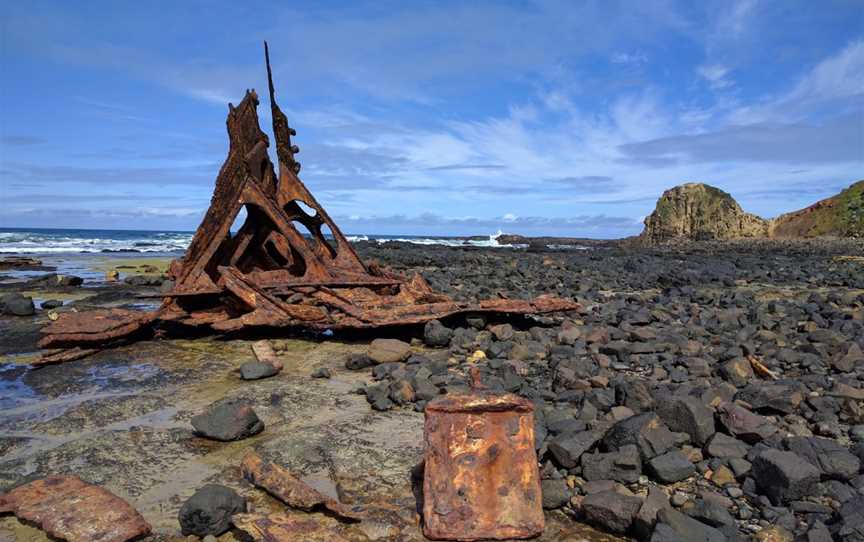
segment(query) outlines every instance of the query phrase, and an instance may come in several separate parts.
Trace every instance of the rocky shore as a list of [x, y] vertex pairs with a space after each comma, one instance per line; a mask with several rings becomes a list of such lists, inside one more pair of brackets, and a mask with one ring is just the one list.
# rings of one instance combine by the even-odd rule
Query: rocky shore
[[[435, 290], [462, 300], [503, 296], [526, 299], [546, 292], [579, 300], [580, 312], [507, 322], [471, 317], [363, 336], [297, 337], [270, 341], [284, 369], [268, 378], [242, 380], [240, 366], [254, 360], [249, 341], [206, 338], [138, 343], [67, 364], [28, 370], [39, 328], [53, 312], [96, 306], [140, 306], [139, 293], [159, 293], [159, 277], [95, 286], [56, 281], [0, 284], [6, 315], [0, 318], [0, 402], [0, 490], [49, 474], [73, 474], [127, 499], [151, 524], [155, 533], [145, 540], [182, 540], [179, 510], [195, 492], [211, 483], [230, 487], [258, 514], [280, 509], [280, 503], [249, 485], [237, 471], [247, 449], [329, 487], [342, 502], [375, 507], [373, 518], [349, 525], [316, 511], [308, 516], [348, 540], [420, 540], [411, 472], [422, 457], [422, 413], [425, 403], [440, 394], [467, 389], [467, 370], [477, 367], [487, 388], [518, 393], [534, 402], [536, 443], [548, 526], [541, 540], [634, 538], [640, 540], [864, 540], [864, 241], [804, 241], [760, 240], [688, 243], [654, 247], [611, 241], [584, 250], [552, 249], [536, 244], [524, 249], [487, 249], [358, 242], [360, 256], [402, 272], [419, 271]], [[194, 419], [226, 399], [252, 407], [256, 416], [241, 440], [212, 441], [195, 432]], [[0, 540], [46, 540], [41, 532], [8, 517], [0, 519]], [[31, 314], [17, 315], [15, 291], [37, 298]], [[41, 299], [72, 299], [59, 307], [41, 309]], [[244, 540], [236, 527], [218, 540]]]

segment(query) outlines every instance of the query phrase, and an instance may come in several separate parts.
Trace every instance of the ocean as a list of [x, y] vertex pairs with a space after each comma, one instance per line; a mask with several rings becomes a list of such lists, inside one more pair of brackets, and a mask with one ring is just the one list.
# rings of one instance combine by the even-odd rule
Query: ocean
[[[105, 230], [81, 229], [48, 229], [0, 228], [0, 254], [45, 255], [114, 253], [181, 254], [188, 246], [195, 232], [187, 231]], [[497, 238], [503, 233], [500, 231], [485, 238], [428, 237], [401, 235], [392, 236], [382, 235], [346, 235], [349, 241], [367, 240], [380, 242], [397, 241], [427, 245], [467, 246], [490, 247], [511, 247], [515, 245], [498, 244]]]

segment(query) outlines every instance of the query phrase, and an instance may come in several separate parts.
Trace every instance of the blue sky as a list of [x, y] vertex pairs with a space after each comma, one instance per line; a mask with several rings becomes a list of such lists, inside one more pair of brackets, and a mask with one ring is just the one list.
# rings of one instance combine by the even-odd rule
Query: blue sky
[[[194, 230], [208, 204], [214, 180], [226, 152], [225, 117], [229, 100], [237, 104], [248, 87], [267, 97], [261, 40], [269, 40], [278, 100], [298, 133], [302, 178], [346, 233], [486, 234], [499, 230], [526, 234], [613, 237], [636, 234], [663, 189], [688, 181], [707, 182], [731, 192], [747, 210], [768, 217], [806, 206], [864, 177], [864, 1], [814, 1], [622, 2], [400, 2], [370, 2], [86, 2], [4, 2], [2, 8], [0, 151], [0, 226]], [[270, 132], [269, 110], [258, 108], [264, 130]]]

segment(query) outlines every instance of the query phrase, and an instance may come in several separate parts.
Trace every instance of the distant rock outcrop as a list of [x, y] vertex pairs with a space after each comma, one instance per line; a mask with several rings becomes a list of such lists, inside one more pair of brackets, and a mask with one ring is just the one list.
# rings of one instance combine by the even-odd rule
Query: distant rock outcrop
[[665, 191], [658, 201], [654, 212], [646, 218], [644, 231], [642, 235], [643, 240], [650, 242], [660, 242], [678, 239], [697, 240], [718, 240], [763, 237], [767, 237], [769, 233], [769, 222], [755, 215], [744, 212], [731, 195], [717, 188], [701, 183], [688, 183]]
[[811, 206], [801, 210], [782, 215], [772, 221], [770, 231], [771, 237], [789, 238], [829, 236], [846, 237], [864, 237], [864, 180], [855, 183], [837, 195], [820, 201]]
[[731, 195], [717, 188], [701, 183], [688, 183], [666, 190], [658, 201], [654, 212], [646, 218], [644, 231], [639, 238], [642, 242], [654, 243], [678, 240], [723, 240], [749, 238], [779, 238], [786, 239], [824, 237], [864, 237], [864, 181], [858, 181], [835, 196], [820, 201], [804, 209], [785, 214], [769, 221], [744, 211]]

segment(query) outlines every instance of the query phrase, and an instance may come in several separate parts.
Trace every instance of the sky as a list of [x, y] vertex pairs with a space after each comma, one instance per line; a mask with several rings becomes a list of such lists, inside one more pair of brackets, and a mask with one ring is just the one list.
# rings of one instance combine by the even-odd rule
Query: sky
[[[194, 230], [207, 208], [217, 172], [227, 153], [225, 122], [228, 102], [239, 103], [248, 87], [267, 100], [262, 41], [269, 40], [278, 100], [296, 131], [302, 179], [346, 234], [485, 235], [500, 230], [511, 233], [609, 238], [638, 234], [662, 191], [685, 182], [705, 182], [730, 192], [746, 210], [767, 217], [802, 208], [864, 177], [864, 0], [605, 1], [441, 2], [379, 0], [370, 2], [47, 2], [37, 0], [0, 5], [0, 227], [57, 227]], [[258, 107], [262, 128], [270, 133], [269, 107]]]

